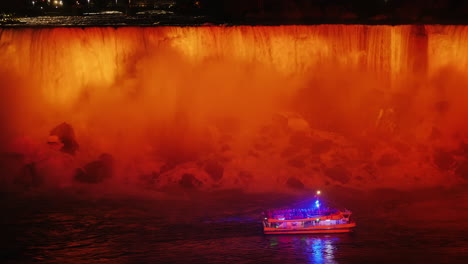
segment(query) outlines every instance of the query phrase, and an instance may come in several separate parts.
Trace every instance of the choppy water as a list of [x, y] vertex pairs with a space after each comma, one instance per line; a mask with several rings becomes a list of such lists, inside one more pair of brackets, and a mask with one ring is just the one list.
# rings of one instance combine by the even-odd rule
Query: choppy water
[[466, 195], [461, 191], [441, 191], [433, 195], [425, 196], [396, 193], [359, 195], [351, 193], [341, 198], [341, 202], [354, 211], [358, 227], [353, 234], [323, 235], [263, 235], [258, 215], [266, 207], [290, 204], [302, 205], [309, 202], [300, 198], [275, 194], [265, 195], [242, 195], [236, 192], [208, 196], [204, 195], [187, 196], [185, 200], [162, 200], [119, 197], [93, 199], [66, 195], [33, 196], [20, 198], [11, 196], [2, 196], [1, 240], [0, 263], [29, 263], [33, 262], [48, 263], [468, 263], [468, 244]]

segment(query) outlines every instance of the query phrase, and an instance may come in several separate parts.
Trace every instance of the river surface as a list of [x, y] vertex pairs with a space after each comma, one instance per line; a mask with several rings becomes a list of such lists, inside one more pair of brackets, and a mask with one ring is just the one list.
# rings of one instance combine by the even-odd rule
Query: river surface
[[263, 235], [259, 216], [262, 210], [268, 207], [279, 207], [289, 205], [303, 207], [312, 202], [307, 195], [263, 194], [246, 194], [234, 191], [211, 194], [187, 194], [162, 198], [143, 198], [136, 196], [107, 195], [102, 197], [59, 193], [52, 193], [23, 196], [5, 194], [1, 196], [1, 244], [0, 263], [239, 263], [445, 263], [468, 263], [467, 194], [460, 188], [456, 190], [427, 190], [414, 193], [383, 190], [366, 193], [332, 190], [324, 200], [330, 200], [332, 192], [335, 200], [353, 211], [358, 226], [352, 234], [312, 235]]

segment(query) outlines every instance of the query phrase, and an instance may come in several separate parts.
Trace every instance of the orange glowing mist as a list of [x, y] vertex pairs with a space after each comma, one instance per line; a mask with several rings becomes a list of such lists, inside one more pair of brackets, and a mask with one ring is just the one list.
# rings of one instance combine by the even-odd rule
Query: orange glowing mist
[[[366, 26], [325, 25], [321, 26], [155, 28], [98, 28], [0, 29], [2, 105], [1, 124], [3, 128], [1, 136], [2, 152], [12, 160], [10, 153], [20, 153], [22, 158], [7, 172], [14, 178], [22, 172], [21, 166], [33, 162], [42, 176], [63, 185], [71, 184], [75, 170], [96, 159], [103, 153], [110, 153], [115, 160], [115, 178], [126, 182], [151, 184], [158, 188], [175, 185], [203, 188], [241, 187], [253, 190], [335, 184], [357, 187], [394, 186], [408, 187], [455, 183], [466, 179], [468, 154], [464, 150], [468, 128], [463, 121], [468, 111], [466, 105], [468, 77], [468, 28], [463, 26]], [[45, 144], [51, 130], [63, 121], [71, 124], [81, 147], [75, 156], [65, 154]]]

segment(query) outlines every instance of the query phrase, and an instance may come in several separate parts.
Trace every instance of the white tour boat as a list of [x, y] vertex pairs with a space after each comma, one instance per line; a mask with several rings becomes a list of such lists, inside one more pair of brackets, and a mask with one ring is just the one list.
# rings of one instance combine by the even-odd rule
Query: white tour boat
[[315, 206], [311, 208], [297, 209], [284, 209], [268, 210], [263, 213], [263, 226], [264, 234], [305, 234], [328, 233], [344, 233], [351, 232], [356, 225], [357, 224], [350, 219], [352, 213], [348, 210], [341, 211], [337, 209], [321, 208], [320, 200], [318, 198], [320, 191], [317, 191]]

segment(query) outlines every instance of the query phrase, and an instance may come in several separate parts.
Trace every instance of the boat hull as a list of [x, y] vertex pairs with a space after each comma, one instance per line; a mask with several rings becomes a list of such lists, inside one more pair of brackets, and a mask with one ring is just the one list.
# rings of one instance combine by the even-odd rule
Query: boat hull
[[347, 233], [352, 232], [353, 228], [357, 225], [355, 223], [351, 223], [349, 224], [334, 225], [326, 226], [319, 226], [307, 228], [286, 229], [284, 228], [274, 228], [264, 227], [264, 234], [317, 234], [340, 233]]

